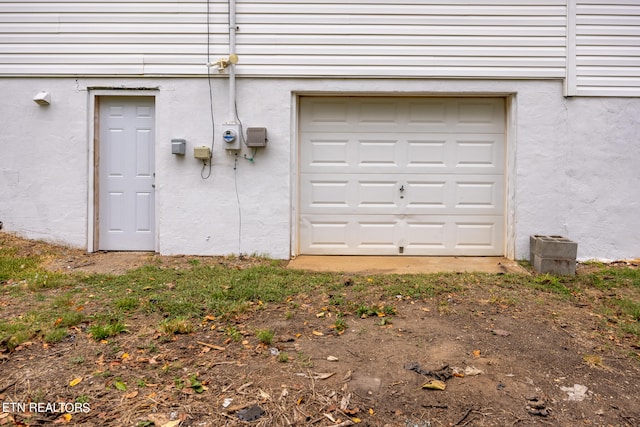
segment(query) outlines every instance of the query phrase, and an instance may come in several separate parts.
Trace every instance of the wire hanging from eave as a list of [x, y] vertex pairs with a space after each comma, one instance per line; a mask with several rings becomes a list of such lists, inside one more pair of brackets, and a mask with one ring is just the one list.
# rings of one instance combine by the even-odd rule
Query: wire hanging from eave
[[[213, 93], [211, 69], [209, 65], [211, 62], [211, 29], [210, 18], [211, 6], [210, 4], [211, 0], [206, 0], [206, 25], [207, 37], [206, 44], [207, 42], [206, 51], [207, 59], [206, 63], [207, 69], [207, 77], [210, 108], [211, 130], [211, 156], [213, 156], [215, 137], [215, 123], [214, 110]], [[206, 161], [201, 171], [201, 176], [203, 179], [207, 179], [211, 176], [212, 162], [212, 157], [210, 157], [207, 163]], [[205, 176], [205, 169], [208, 165], [208, 172]]]

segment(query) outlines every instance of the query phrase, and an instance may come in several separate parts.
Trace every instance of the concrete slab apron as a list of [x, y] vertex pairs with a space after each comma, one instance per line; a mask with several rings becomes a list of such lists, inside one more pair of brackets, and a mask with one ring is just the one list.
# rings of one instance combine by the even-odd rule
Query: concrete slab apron
[[526, 273], [526, 270], [521, 267], [514, 261], [501, 257], [425, 257], [395, 256], [391, 257], [383, 256], [321, 256], [301, 255], [289, 262], [288, 268], [311, 271], [324, 272], [336, 272], [370, 274], [410, 274], [448, 272], [473, 272], [496, 273]]

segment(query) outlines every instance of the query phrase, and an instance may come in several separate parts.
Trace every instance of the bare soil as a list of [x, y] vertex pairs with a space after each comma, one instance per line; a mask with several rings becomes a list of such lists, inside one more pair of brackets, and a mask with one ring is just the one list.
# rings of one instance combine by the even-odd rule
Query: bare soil
[[[0, 425], [36, 425], [133, 426], [139, 425], [174, 426], [387, 426], [410, 427], [445, 426], [640, 426], [640, 353], [638, 337], [614, 335], [600, 314], [592, 311], [591, 301], [608, 296], [595, 288], [569, 301], [530, 289], [508, 289], [470, 283], [464, 292], [431, 299], [417, 299], [404, 296], [384, 297], [373, 290], [357, 300], [373, 306], [394, 306], [395, 315], [359, 317], [352, 312], [342, 319], [348, 327], [343, 333], [336, 332], [337, 308], [329, 303], [331, 298], [346, 301], [356, 298], [347, 279], [339, 294], [299, 295], [281, 304], [258, 305], [229, 324], [205, 318], [195, 332], [168, 339], [155, 329], [161, 318], [139, 316], [127, 320], [128, 332], [102, 343], [91, 339], [83, 328], [74, 328], [63, 342], [52, 345], [37, 342], [25, 343], [10, 353], [0, 353]], [[60, 247], [54, 251], [38, 242], [20, 241], [22, 253], [47, 253], [47, 264], [52, 270], [118, 274], [157, 260], [159, 256], [142, 253], [89, 253]], [[70, 403], [88, 401], [87, 411], [69, 411], [71, 416], [6, 406], [12, 403]], [[222, 263], [231, 268], [244, 268], [263, 260], [201, 257], [203, 263]], [[195, 257], [162, 257], [163, 265], [187, 269]], [[269, 329], [276, 333], [270, 346], [259, 342], [255, 331]], [[19, 312], [22, 307], [10, 307], [1, 293], [0, 312]], [[446, 390], [423, 388], [424, 384], [439, 385], [441, 380]], [[230, 337], [230, 327], [238, 336]]]

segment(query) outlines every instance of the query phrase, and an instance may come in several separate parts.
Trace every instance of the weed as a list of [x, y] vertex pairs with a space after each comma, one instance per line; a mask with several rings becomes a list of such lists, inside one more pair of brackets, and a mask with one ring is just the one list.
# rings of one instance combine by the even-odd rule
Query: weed
[[301, 368], [312, 368], [314, 365], [311, 356], [308, 355], [302, 352], [298, 352], [296, 356], [297, 361]]
[[289, 358], [288, 353], [284, 352], [280, 352], [277, 358], [278, 362], [283, 363], [284, 363], [288, 362]]
[[189, 376], [190, 387], [197, 393], [202, 393], [205, 391], [205, 387], [202, 385], [201, 381], [198, 380], [196, 374], [193, 374]]
[[448, 315], [453, 314], [454, 311], [450, 305], [448, 300], [442, 300], [438, 305], [438, 311], [440, 315]]
[[180, 378], [175, 378], [174, 380], [174, 384], [175, 388], [180, 390], [185, 387], [185, 384], [184, 379]]
[[75, 402], [83, 404], [91, 402], [90, 401], [90, 397], [87, 395], [81, 395], [77, 397], [76, 396]]
[[331, 295], [331, 296], [329, 299], [329, 304], [336, 306], [340, 306], [345, 304], [345, 300], [343, 296], [341, 295]]
[[80, 365], [84, 363], [85, 362], [85, 358], [82, 356], [76, 356], [69, 359], [69, 361], [70, 363]]
[[225, 334], [234, 341], [238, 342], [241, 341], [243, 335], [242, 334], [235, 326], [231, 326], [226, 329], [226, 330]]
[[274, 331], [266, 329], [256, 330], [256, 336], [261, 343], [267, 345], [271, 345], [273, 338], [275, 334]]
[[348, 326], [346, 322], [343, 317], [343, 313], [339, 313], [336, 317], [337, 317], [333, 325], [333, 328], [339, 333], [341, 333], [345, 331], [348, 327]]
[[376, 315], [376, 311], [373, 309], [365, 305], [360, 305], [356, 310], [356, 315], [361, 318], [365, 318], [367, 317]]
[[392, 322], [389, 318], [385, 317], [384, 317], [380, 319], [379, 325], [382, 326], [391, 325], [392, 323]]

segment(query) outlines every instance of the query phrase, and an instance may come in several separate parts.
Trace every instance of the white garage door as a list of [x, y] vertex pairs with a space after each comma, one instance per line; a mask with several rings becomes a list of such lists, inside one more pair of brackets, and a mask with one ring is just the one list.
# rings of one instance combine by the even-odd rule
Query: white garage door
[[504, 176], [505, 148], [504, 99], [456, 98], [302, 97], [300, 101], [299, 250], [301, 254], [412, 255], [503, 255], [505, 181]]

